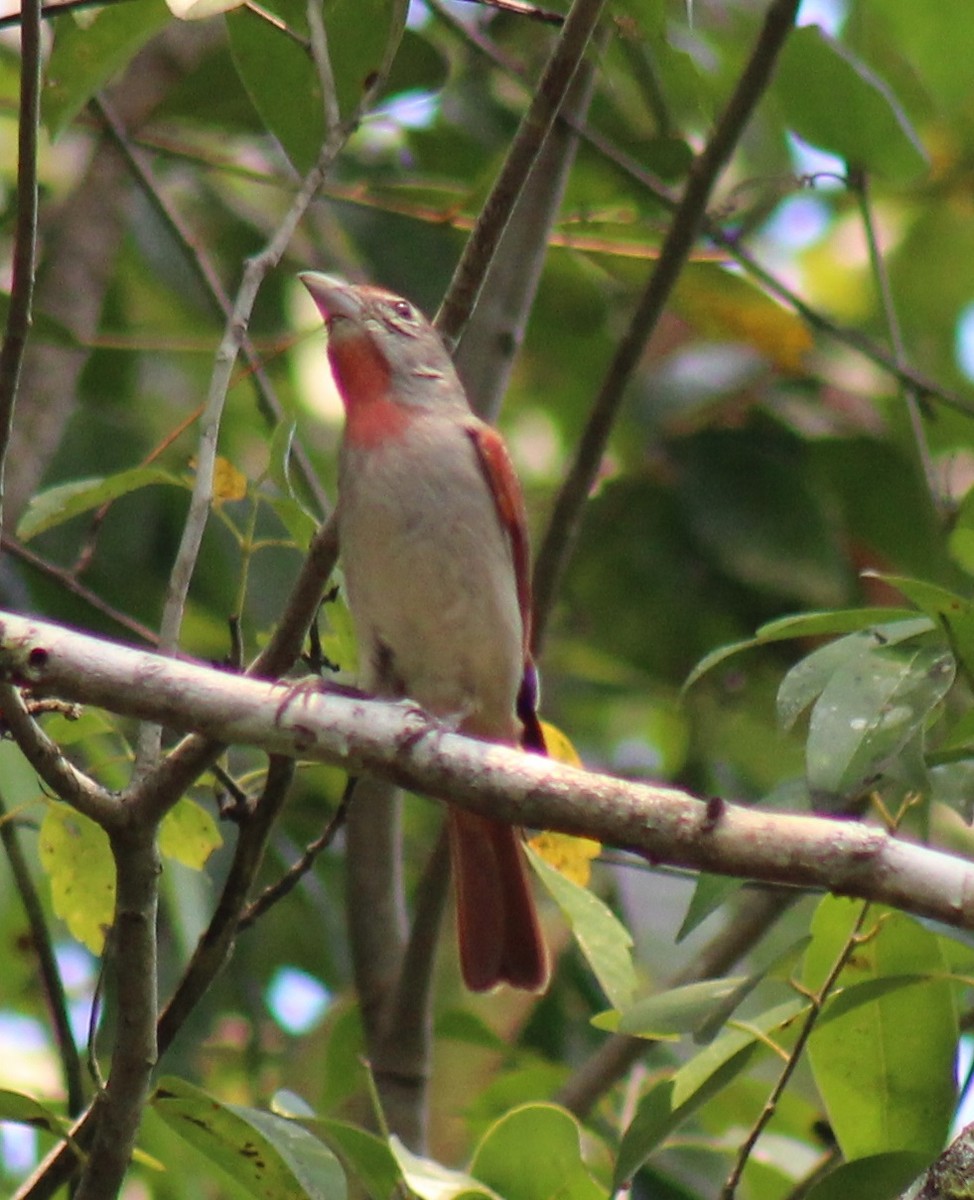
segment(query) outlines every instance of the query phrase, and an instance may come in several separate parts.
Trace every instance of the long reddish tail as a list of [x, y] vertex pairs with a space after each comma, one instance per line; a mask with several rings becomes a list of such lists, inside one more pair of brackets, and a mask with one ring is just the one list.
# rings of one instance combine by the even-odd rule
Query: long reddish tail
[[465, 983], [473, 991], [487, 991], [502, 982], [523, 990], [542, 991], [549, 978], [548, 957], [531, 890], [519, 832], [510, 826], [452, 807], [447, 811], [456, 888], [459, 946], [462, 972]]

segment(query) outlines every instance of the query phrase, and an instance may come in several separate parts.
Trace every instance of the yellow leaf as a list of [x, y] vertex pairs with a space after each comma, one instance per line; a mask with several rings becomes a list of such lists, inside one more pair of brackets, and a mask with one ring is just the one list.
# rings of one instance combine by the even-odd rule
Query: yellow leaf
[[566, 834], [547, 831], [539, 834], [530, 840], [529, 845], [550, 865], [571, 881], [583, 887], [588, 885], [591, 875], [591, 860], [598, 856], [602, 848], [600, 843], [592, 839], [576, 837]]
[[[218, 455], [214, 463], [213, 485], [214, 501], [219, 504], [224, 502], [245, 499], [247, 492], [248, 482], [246, 476], [241, 472], [226, 458]], [[189, 461], [194, 470], [198, 467], [195, 458]]]
[[51, 802], [41, 826], [39, 841], [41, 863], [50, 880], [53, 907], [56, 914], [64, 920], [72, 936], [83, 943], [95, 955], [101, 955], [106, 932], [114, 919], [115, 891], [115, 870], [107, 835], [98, 825], [66, 804]]
[[[591, 875], [590, 861], [599, 855], [602, 848], [600, 842], [560, 833], [544, 832], [530, 840], [530, 845], [543, 859], [569, 879], [581, 886], [587, 886]], [[541, 725], [548, 757], [569, 766], [582, 767], [582, 762], [573, 744], [564, 732], [552, 724], [542, 721]]]
[[810, 330], [797, 315], [785, 308], [747, 281], [712, 267], [695, 267], [685, 272], [677, 291], [677, 305], [681, 313], [706, 337], [730, 338], [754, 347], [782, 372], [799, 375], [807, 370], [806, 359], [814, 344]]
[[212, 852], [222, 844], [222, 838], [210, 813], [199, 805], [184, 797], [168, 813], [161, 824], [159, 838], [159, 850], [164, 856], [173, 858], [194, 870], [201, 870]]
[[569, 737], [557, 727], [542, 720], [541, 725], [548, 757], [555, 761], [581, 768], [583, 764]]
[[240, 500], [246, 497], [247, 491], [247, 477], [222, 456], [218, 456], [214, 467], [214, 498], [218, 503], [233, 500]]

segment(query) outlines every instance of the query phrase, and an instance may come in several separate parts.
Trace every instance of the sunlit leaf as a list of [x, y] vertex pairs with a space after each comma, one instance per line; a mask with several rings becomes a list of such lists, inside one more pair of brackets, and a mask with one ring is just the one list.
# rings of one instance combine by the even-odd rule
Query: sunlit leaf
[[0, 1090], [0, 1121], [7, 1121], [27, 1125], [44, 1130], [62, 1138], [70, 1127], [71, 1122], [40, 1102], [27, 1095], [9, 1090]]
[[614, 1186], [619, 1188], [634, 1175], [667, 1136], [709, 1100], [716, 1096], [746, 1069], [756, 1054], [771, 1053], [762, 1036], [781, 1034], [808, 1005], [799, 1000], [792, 1000], [754, 1019], [751, 1030], [730, 1030], [697, 1054], [671, 1078], [660, 1081], [640, 1100], [635, 1116], [623, 1135], [615, 1167]]
[[371, 1200], [388, 1200], [402, 1182], [397, 1162], [388, 1144], [378, 1136], [350, 1123], [334, 1119], [314, 1118], [302, 1122], [333, 1149], [345, 1166], [356, 1178]]
[[463, 1196], [480, 1197], [494, 1197], [494, 1193], [468, 1174], [447, 1168], [434, 1160], [413, 1153], [407, 1149], [397, 1136], [390, 1138], [390, 1147], [407, 1187], [420, 1200], [459, 1200]]
[[[894, 979], [894, 985], [867, 1003], [857, 1003], [855, 994], [844, 1005], [842, 995], [831, 1001], [841, 1014], [816, 1026], [809, 1043], [810, 1064], [838, 1141], [847, 1159], [904, 1150], [933, 1156], [944, 1143], [955, 1101], [954, 1061], [958, 1029], [954, 994], [937, 936], [906, 915], [873, 907], [867, 919], [868, 937], [859, 940], [839, 980], [844, 985]], [[818, 988], [851, 933], [862, 903], [827, 896], [819, 905], [812, 925], [813, 939], [805, 955], [804, 982], [811, 989]], [[927, 981], [899, 986], [897, 977], [929, 973]]]
[[545, 831], [531, 838], [528, 845], [547, 863], [580, 887], [587, 887], [591, 877], [591, 862], [601, 853], [602, 844], [594, 840], [550, 831]]
[[589, 1173], [582, 1155], [582, 1130], [576, 1118], [567, 1111], [552, 1104], [530, 1104], [515, 1108], [493, 1124], [483, 1136], [475, 1152], [470, 1168], [472, 1175], [505, 1200], [548, 1200], [556, 1196], [564, 1200], [601, 1200], [605, 1194]]
[[114, 919], [115, 891], [115, 868], [107, 835], [98, 825], [66, 804], [51, 802], [48, 807], [40, 829], [39, 846], [41, 863], [49, 879], [54, 910], [65, 922], [72, 935], [96, 955], [101, 954], [106, 933]]
[[201, 870], [212, 853], [224, 842], [212, 815], [197, 803], [184, 796], [167, 814], [161, 824], [159, 835], [159, 851], [165, 856], [173, 858], [194, 870]]
[[636, 978], [631, 956], [632, 938], [620, 921], [600, 899], [587, 889], [571, 881], [529, 849], [532, 865], [568, 921], [581, 950], [614, 1007], [620, 1009], [628, 1005], [636, 986]]

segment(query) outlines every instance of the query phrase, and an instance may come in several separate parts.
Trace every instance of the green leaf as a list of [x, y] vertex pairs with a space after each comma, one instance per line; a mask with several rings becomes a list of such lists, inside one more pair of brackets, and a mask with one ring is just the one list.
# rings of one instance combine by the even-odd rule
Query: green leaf
[[795, 665], [786, 675], [780, 684], [777, 699], [777, 712], [780, 725], [785, 729], [791, 728], [798, 717], [821, 693], [839, 668], [864, 659], [877, 647], [897, 644], [930, 632], [933, 626], [928, 619], [914, 617], [909, 619], [866, 626], [854, 633], [818, 648]]
[[42, 117], [52, 141], [56, 140], [91, 97], [122, 69], [149, 40], [169, 23], [171, 16], [163, 0], [131, 0], [127, 3], [110, 5], [100, 9], [91, 21], [81, 24], [69, 15], [56, 17], [54, 46], [48, 62], [42, 93]]
[[323, 1118], [302, 1120], [303, 1125], [313, 1131], [335, 1151], [348, 1171], [353, 1174], [372, 1200], [389, 1200], [401, 1183], [401, 1177], [395, 1157], [386, 1142], [377, 1136], [357, 1126], [338, 1120]]
[[[894, 1151], [908, 1151], [932, 1157], [944, 1145], [955, 1101], [954, 1067], [958, 1030], [953, 988], [938, 937], [904, 914], [871, 906], [866, 937], [861, 939], [838, 981], [844, 986], [895, 980], [891, 987], [867, 1002], [857, 1002], [869, 992], [831, 1001], [836, 1011], [813, 1030], [808, 1046], [813, 1075], [844, 1156], [849, 1160]], [[853, 928], [862, 903], [827, 897], [819, 904], [812, 926], [813, 939], [806, 954], [802, 980], [808, 988], [818, 990]], [[902, 984], [898, 977], [928, 974], [923, 982]]]
[[420, 91], [429, 93], [439, 91], [447, 81], [449, 70], [448, 60], [430, 40], [411, 29], [404, 29], [382, 96], [394, 96], [401, 93]]
[[734, 1029], [718, 1038], [692, 1059], [671, 1078], [659, 1082], [640, 1100], [635, 1116], [623, 1136], [616, 1163], [613, 1186], [619, 1188], [629, 1181], [666, 1137], [705, 1103], [717, 1095], [750, 1065], [755, 1055], [771, 1052], [762, 1037], [787, 1029], [808, 1006], [802, 1000], [792, 1000], [753, 1019], [748, 1030]]
[[39, 847], [41, 864], [50, 881], [53, 909], [64, 920], [71, 934], [97, 956], [102, 952], [106, 932], [113, 923], [115, 900], [115, 867], [107, 835], [102, 828], [65, 803], [50, 802], [40, 828]]
[[265, 500], [276, 514], [292, 540], [299, 549], [304, 551], [310, 542], [318, 526], [318, 522], [298, 500], [286, 496], [272, 496]]
[[[276, 137], [297, 171], [304, 175], [317, 160], [325, 137], [322, 89], [309, 52], [305, 0], [269, 0], [263, 7], [287, 25], [288, 33], [250, 9], [239, 9], [227, 14], [226, 19], [234, 61], [245, 88], [267, 129]], [[341, 116], [346, 120], [354, 115], [373, 77], [384, 69], [402, 35], [405, 5], [389, 0], [330, 0], [323, 9], [331, 62]]]
[[923, 1155], [902, 1151], [870, 1156], [841, 1165], [808, 1191], [806, 1200], [897, 1200], [912, 1181], [924, 1168], [928, 1160]]
[[[30, 339], [33, 344], [47, 344], [60, 347], [78, 348], [81, 343], [73, 331], [56, 319], [34, 308], [31, 316]], [[10, 293], [0, 293], [0, 324], [6, 325], [10, 307]]]
[[737, 995], [743, 997], [742, 989], [749, 985], [749, 977], [730, 977], [721, 979], [707, 980], [670, 989], [636, 1002], [620, 1014], [618, 1032], [636, 1036], [655, 1039], [675, 1039], [687, 1033], [694, 1033], [719, 1009], [724, 1008], [728, 1000]]
[[74, 517], [146, 486], [165, 484], [185, 488], [185, 481], [162, 468], [151, 466], [131, 468], [111, 476], [84, 479], [58, 485], [38, 494], [32, 498], [18, 526], [17, 533], [21, 540], [26, 541]]
[[[882, 629], [894, 626], [901, 620], [917, 620], [915, 613], [910, 609], [880, 608], [872, 608], [831, 610], [791, 615], [767, 623], [759, 628], [755, 636], [716, 649], [705, 656], [692, 671], [683, 685], [683, 690], [687, 690], [704, 675], [729, 658], [750, 649], [774, 642], [796, 639], [857, 632], [875, 627]], [[927, 631], [932, 627], [929, 622], [924, 622], [923, 631]]]
[[527, 1104], [510, 1111], [489, 1128], [478, 1145], [470, 1169], [477, 1179], [506, 1200], [549, 1200], [554, 1197], [564, 1200], [604, 1200], [605, 1192], [592, 1178], [582, 1156], [580, 1124], [569, 1112], [553, 1104]]
[[869, 574], [898, 589], [922, 611], [938, 624], [946, 627], [951, 646], [964, 667], [969, 679], [974, 680], [974, 603], [967, 599], [947, 589], [926, 581], [899, 576], [870, 572]]
[[927, 169], [928, 159], [925, 150], [895, 96], [886, 84], [842, 45], [811, 24], [793, 31], [778, 61], [774, 90], [782, 106], [786, 122], [802, 139], [843, 159], [850, 167], [876, 172], [900, 183], [910, 181]]
[[727, 876], [714, 875], [703, 872], [698, 875], [686, 914], [676, 937], [677, 944], [682, 941], [710, 915], [717, 910], [744, 885], [744, 881]]
[[293, 33], [278, 28], [263, 16], [248, 7], [227, 12], [225, 19], [234, 63], [244, 87], [267, 130], [276, 137], [297, 172], [305, 175], [318, 158], [324, 139], [324, 115], [321, 86], [307, 47], [308, 34], [303, 5], [293, 0], [276, 0], [266, 8], [283, 22]]
[[159, 836], [159, 849], [164, 856], [172, 858], [195, 870], [201, 870], [214, 850], [222, 845], [223, 841], [212, 815], [198, 804], [184, 796], [166, 815], [161, 824]]
[[933, 710], [943, 699], [954, 680], [954, 657], [940, 645], [928, 643], [918, 646], [873, 645], [863, 654], [857, 654], [836, 669], [822, 691], [811, 713], [806, 751], [806, 765], [809, 787], [818, 804], [833, 798], [853, 795], [872, 779], [878, 776], [923, 728]]
[[345, 1173], [331, 1150], [296, 1122], [256, 1109], [224, 1103], [177, 1077], [162, 1078], [152, 1098], [151, 1105], [168, 1126], [227, 1173], [234, 1181], [259, 1200], [344, 1200], [346, 1193]]
[[396, 1136], [391, 1136], [389, 1144], [408, 1189], [421, 1200], [457, 1200], [464, 1196], [496, 1198], [489, 1190], [470, 1175], [444, 1167], [436, 1161], [414, 1154], [406, 1148]]
[[45, 1130], [62, 1139], [71, 1126], [71, 1122], [48, 1107], [29, 1096], [10, 1090], [0, 1089], [0, 1121], [8, 1121]]
[[569, 923], [579, 946], [614, 1008], [623, 1009], [630, 1003], [637, 982], [631, 955], [632, 937], [611, 911], [594, 893], [568, 879], [528, 847], [527, 851], [533, 867]]
[[802, 468], [800, 447], [749, 432], [746, 437], [734, 432], [708, 432], [675, 442], [678, 471], [678, 493], [692, 533], [706, 554], [726, 576], [750, 588], [798, 603], [827, 607], [841, 602], [849, 592], [849, 569], [840, 552], [835, 528], [831, 525], [821, 497]]

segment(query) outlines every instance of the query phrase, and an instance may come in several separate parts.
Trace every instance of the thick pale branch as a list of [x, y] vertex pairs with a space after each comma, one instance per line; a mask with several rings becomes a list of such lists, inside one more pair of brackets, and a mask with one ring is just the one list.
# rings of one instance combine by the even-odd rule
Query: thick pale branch
[[582, 833], [640, 853], [651, 861], [795, 886], [820, 888], [879, 901], [953, 925], [974, 928], [974, 863], [894, 838], [882, 830], [851, 821], [755, 811], [713, 800], [705, 802], [675, 788], [632, 783], [574, 768], [499, 745], [482, 743], [450, 732], [404, 704], [389, 704], [262, 682], [120, 646], [16, 615], [0, 613], [0, 673], [36, 691], [185, 729], [196, 729], [224, 743], [251, 743], [271, 752], [374, 772], [424, 794], [450, 798], [454, 803], [519, 824]]

